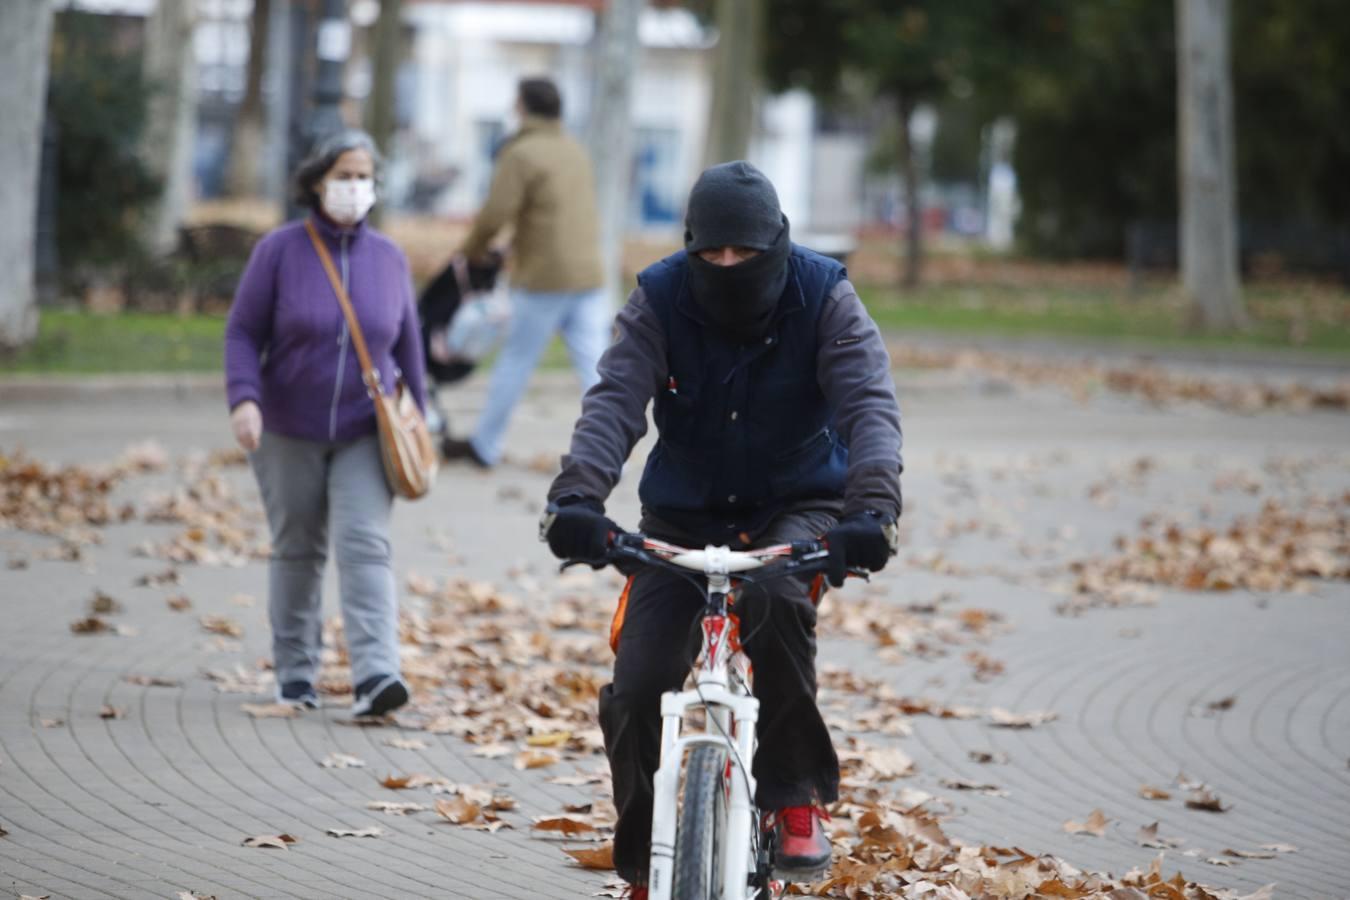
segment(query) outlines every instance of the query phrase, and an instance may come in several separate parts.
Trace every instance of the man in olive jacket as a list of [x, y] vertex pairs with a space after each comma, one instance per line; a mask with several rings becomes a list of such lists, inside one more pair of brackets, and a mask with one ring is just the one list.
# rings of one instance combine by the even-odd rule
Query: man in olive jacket
[[520, 81], [516, 106], [522, 125], [499, 152], [489, 195], [460, 251], [468, 260], [484, 260], [494, 237], [508, 225], [514, 229], [511, 272], [513, 319], [510, 331], [492, 372], [485, 406], [472, 437], [467, 440], [446, 439], [441, 447], [446, 458], [468, 459], [485, 468], [496, 464], [502, 456], [502, 441], [511, 416], [543, 351], [556, 333], [562, 333], [584, 391], [597, 382], [596, 364], [607, 343], [611, 319], [603, 287], [593, 175], [585, 148], [561, 129], [561, 96], [552, 81], [537, 78]]
[[[604, 515], [604, 505], [633, 447], [646, 431], [648, 402], [660, 435], [639, 482], [643, 533], [681, 545], [723, 544], [740, 549], [823, 536], [829, 546], [829, 582], [840, 586], [849, 566], [880, 570], [894, 551], [895, 523], [901, 511], [901, 420], [884, 342], [838, 262], [793, 244], [772, 184], [749, 163], [735, 161], [705, 170], [689, 195], [684, 250], [648, 268], [616, 321], [615, 340], [600, 361], [600, 382], [587, 393], [561, 472], [552, 484], [542, 534], [558, 557], [603, 562], [609, 537], [620, 528]], [[736, 606], [761, 708], [754, 770], [759, 808], [770, 814], [780, 874], [808, 878], [830, 864], [831, 849], [820, 823], [824, 807], [838, 798], [839, 763], [815, 699], [815, 608], [806, 582], [784, 578], [738, 597]], [[664, 570], [646, 569], [635, 576], [622, 609], [613, 682], [600, 692], [600, 714], [619, 815], [613, 851], [617, 870], [644, 897], [650, 850], [653, 774], [659, 762], [660, 694], [680, 686], [690, 668], [702, 597], [687, 581]]]

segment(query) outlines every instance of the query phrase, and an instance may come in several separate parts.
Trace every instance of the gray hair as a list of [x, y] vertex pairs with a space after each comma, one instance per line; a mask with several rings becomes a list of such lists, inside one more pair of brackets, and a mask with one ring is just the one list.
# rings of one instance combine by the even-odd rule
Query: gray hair
[[364, 131], [357, 129], [343, 129], [328, 135], [319, 140], [309, 155], [300, 165], [295, 176], [295, 198], [298, 204], [309, 209], [317, 209], [319, 205], [316, 187], [342, 154], [352, 150], [364, 150], [371, 156], [378, 181], [383, 164], [383, 158], [371, 136]]

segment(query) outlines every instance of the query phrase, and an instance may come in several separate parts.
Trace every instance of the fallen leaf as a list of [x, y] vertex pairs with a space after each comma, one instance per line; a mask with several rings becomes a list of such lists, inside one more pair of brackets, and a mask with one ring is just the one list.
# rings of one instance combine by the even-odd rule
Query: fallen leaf
[[597, 831], [595, 827], [588, 823], [568, 817], [537, 818], [532, 825], [532, 829], [538, 831], [557, 832], [569, 837], [579, 834]]
[[527, 746], [538, 748], [555, 748], [564, 746], [571, 737], [571, 731], [554, 731], [529, 736], [526, 741]]
[[185, 611], [191, 608], [191, 602], [189, 598], [181, 595], [168, 597], [166, 603], [171, 610], [178, 612]]
[[1232, 867], [1239, 864], [1233, 860], [1219, 857], [1211, 857], [1205, 859], [1205, 862], [1211, 865], [1223, 867]]
[[1104, 836], [1109, 821], [1101, 809], [1094, 809], [1090, 814], [1086, 822], [1082, 823], [1072, 820], [1066, 821], [1063, 826], [1064, 831], [1071, 834], [1077, 834], [1084, 833], [1099, 837]]
[[115, 614], [124, 611], [122, 604], [114, 598], [100, 590], [95, 590], [94, 596], [90, 602], [90, 614]]
[[892, 747], [878, 749], [871, 749], [863, 751], [863, 760], [876, 774], [880, 780], [889, 780], [909, 775], [913, 773], [915, 765], [912, 759], [900, 749]]
[[256, 704], [246, 703], [241, 705], [241, 710], [256, 719], [265, 718], [293, 718], [298, 717], [300, 713], [297, 707], [286, 704], [275, 703], [265, 704]]
[[242, 627], [228, 617], [216, 615], [206, 615], [201, 617], [200, 623], [205, 631], [234, 638], [242, 637], [243, 632]]
[[435, 804], [435, 810], [441, 817], [454, 824], [465, 825], [473, 822], [479, 818], [482, 813], [482, 809], [479, 805], [468, 800], [463, 797], [453, 797], [455, 798], [437, 800]]
[[988, 715], [990, 723], [996, 727], [1017, 728], [1026, 728], [1038, 726], [1056, 719], [1058, 714], [1048, 711], [1040, 711], [1024, 714], [1015, 714], [1003, 709], [995, 707], [990, 709]]
[[596, 848], [569, 850], [563, 851], [587, 869], [594, 870], [614, 870], [612, 842]]
[[1227, 856], [1245, 859], [1271, 859], [1277, 856], [1277, 852], [1268, 850], [1253, 851], [1229, 849], [1225, 849], [1221, 852]]
[[122, 679], [129, 683], [142, 686], [173, 687], [178, 687], [182, 684], [180, 680], [159, 676], [135, 675], [127, 675]]
[[513, 752], [513, 748], [507, 745], [499, 743], [492, 743], [475, 748], [471, 753], [475, 756], [492, 759], [508, 755]]
[[243, 840], [242, 845], [246, 847], [263, 848], [288, 849], [287, 845], [298, 842], [298, 839], [285, 833], [277, 835], [265, 835], [250, 837]]
[[1177, 838], [1159, 837], [1158, 832], [1159, 823], [1156, 821], [1140, 829], [1136, 839], [1141, 846], [1158, 849], [1172, 849], [1183, 843]]
[[957, 778], [943, 778], [939, 783], [944, 787], [955, 790], [962, 790], [979, 792], [989, 796], [1008, 796], [1008, 791], [1001, 789], [996, 785], [976, 782]]
[[103, 719], [119, 719], [124, 717], [124, 711], [122, 708], [104, 704], [101, 709], [99, 715]]
[[400, 790], [408, 788], [412, 780], [412, 776], [400, 776], [388, 775], [379, 783], [386, 788], [396, 790]]
[[1209, 790], [1201, 788], [1193, 791], [1185, 801], [1185, 807], [1193, 809], [1214, 812], [1225, 812], [1232, 807], [1223, 805], [1218, 796]]
[[110, 624], [97, 616], [91, 615], [85, 618], [71, 622], [70, 630], [77, 634], [96, 634], [114, 630]]
[[243, 608], [253, 608], [256, 604], [256, 598], [251, 595], [241, 593], [233, 595], [230, 599], [230, 604]]
[[1171, 798], [1171, 793], [1165, 790], [1147, 785], [1142, 785], [1139, 790], [1139, 794], [1142, 798], [1150, 800], [1167, 800]]
[[1206, 709], [1210, 712], [1222, 712], [1232, 709], [1236, 702], [1237, 696], [1229, 696], [1206, 704]]
[[65, 723], [64, 719], [60, 718], [41, 718], [39, 721], [44, 728], [53, 728], [62, 727]]
[[179, 583], [179, 572], [172, 567], [159, 572], [143, 574], [135, 579], [133, 585], [143, 587], [175, 584]]
[[1273, 851], [1277, 853], [1289, 853], [1298, 852], [1298, 848], [1292, 845], [1281, 843], [1273, 843], [1261, 845], [1261, 849]]
[[514, 762], [514, 767], [518, 770], [529, 770], [547, 767], [555, 764], [561, 760], [557, 753], [543, 751], [527, 751], [518, 755]]
[[973, 762], [981, 764], [1000, 763], [1006, 763], [1010, 760], [1008, 754], [1001, 752], [980, 751], [972, 750], [968, 752], [968, 758]]
[[216, 895], [208, 895], [190, 891], [182, 891], [177, 894], [176, 900], [217, 900]]
[[325, 759], [320, 762], [321, 766], [327, 768], [338, 768], [342, 769], [351, 768], [363, 768], [367, 765], [364, 760], [352, 755], [334, 752], [329, 754]]
[[372, 801], [367, 803], [366, 808], [383, 812], [389, 815], [406, 815], [411, 812], [418, 812], [428, 810], [427, 806], [414, 802]]
[[423, 750], [428, 748], [428, 744], [424, 741], [420, 739], [398, 738], [389, 738], [384, 741], [385, 745], [398, 749], [409, 750]]
[[383, 835], [382, 829], [378, 827], [373, 826], [362, 829], [334, 828], [328, 828], [326, 832], [329, 835], [335, 837], [379, 837]]

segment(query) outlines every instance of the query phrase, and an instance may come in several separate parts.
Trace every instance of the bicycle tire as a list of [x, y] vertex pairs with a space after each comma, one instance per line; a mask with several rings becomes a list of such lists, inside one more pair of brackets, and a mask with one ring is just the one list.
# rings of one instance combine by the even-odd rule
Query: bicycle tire
[[722, 847], [726, 826], [726, 803], [725, 780], [727, 756], [724, 748], [708, 745], [695, 746], [689, 755], [683, 789], [681, 810], [677, 824], [673, 878], [671, 894], [672, 900], [719, 900], [722, 895]]

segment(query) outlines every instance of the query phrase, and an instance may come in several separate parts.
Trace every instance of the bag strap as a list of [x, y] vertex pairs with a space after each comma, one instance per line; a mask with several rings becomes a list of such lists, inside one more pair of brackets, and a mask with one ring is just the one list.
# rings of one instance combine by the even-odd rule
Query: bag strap
[[378, 370], [374, 367], [359, 323], [347, 292], [335, 267], [330, 254], [317, 231], [312, 220], [307, 218], [305, 222], [305, 227], [318, 255], [344, 314], [362, 370], [363, 379], [371, 396], [385, 393]]

